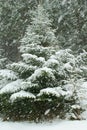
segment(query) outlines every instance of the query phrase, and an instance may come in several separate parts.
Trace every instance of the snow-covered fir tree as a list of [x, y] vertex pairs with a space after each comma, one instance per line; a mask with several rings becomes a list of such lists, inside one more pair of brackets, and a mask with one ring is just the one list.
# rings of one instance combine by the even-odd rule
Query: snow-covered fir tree
[[[23, 60], [17, 63], [13, 63], [13, 64], [6, 66], [11, 70], [7, 70], [6, 69], [4, 73], [4, 70], [0, 73], [3, 78], [7, 78], [7, 80], [9, 80], [9, 84], [6, 85], [1, 87], [1, 91], [0, 92], [2, 96], [4, 93], [10, 95], [9, 99], [13, 101], [20, 98], [21, 101], [26, 99], [27, 97], [29, 100], [28, 104], [31, 100], [35, 98], [42, 88], [46, 88], [49, 84], [49, 87], [53, 87], [53, 85], [57, 83], [54, 82], [55, 77], [53, 73], [52, 74], [52, 69], [46, 67], [42, 67], [45, 62], [51, 55], [55, 53], [56, 49], [58, 50], [59, 49], [57, 41], [55, 36], [55, 32], [51, 27], [51, 20], [49, 20], [49, 15], [41, 5], [38, 5], [37, 9], [36, 10], [31, 12], [32, 16], [32, 20], [31, 24], [27, 27], [26, 32], [24, 36], [21, 41], [20, 52], [22, 53], [21, 55], [23, 59]], [[32, 80], [33, 76], [38, 74], [38, 76], [36, 79], [35, 84]], [[33, 105], [32, 111], [34, 109], [35, 109]], [[6, 71], [10, 71], [6, 73], [5, 74]], [[17, 105], [15, 104], [13, 103], [13, 105]], [[4, 77], [3, 76], [3, 72], [4, 74], [4, 76]], [[10, 76], [10, 77], [8, 76], [9, 74]], [[26, 113], [25, 116], [27, 116]], [[12, 82], [10, 81], [13, 80]], [[29, 113], [31, 112], [30, 110]], [[5, 76], [7, 75], [7, 77]], [[29, 82], [28, 80], [29, 78]], [[13, 95], [11, 94], [15, 94]], [[17, 81], [14, 81], [15, 80]], [[16, 94], [16, 97], [15, 95]]]
[[[0, 79], [5, 82], [0, 84], [0, 103], [1, 101], [0, 108], [0, 114], [1, 114], [3, 118], [10, 120], [10, 119], [15, 120], [32, 120], [37, 121], [47, 119], [51, 119], [57, 116], [57, 117], [62, 118], [66, 118], [67, 115], [69, 119], [81, 119], [80, 114], [80, 113], [82, 109], [80, 105], [80, 96], [78, 96], [78, 86], [80, 87], [79, 81], [83, 82], [82, 79], [82, 74], [83, 70], [81, 70], [81, 65], [79, 69], [79, 64], [81, 60], [82, 62], [83, 69], [87, 62], [83, 60], [85, 56], [86, 58], [86, 52], [85, 52], [78, 57], [73, 55], [72, 51], [69, 49], [63, 50], [59, 50], [58, 42], [55, 35], [55, 30], [52, 29], [52, 22], [49, 18], [49, 16], [45, 9], [44, 9], [42, 5], [38, 5], [37, 9], [35, 11], [31, 11], [32, 18], [31, 21], [26, 30], [24, 37], [20, 40], [21, 44], [19, 48], [21, 53], [21, 61], [7, 65], [7, 69], [0, 70]], [[79, 59], [78, 61], [77, 63], [77, 59]]]

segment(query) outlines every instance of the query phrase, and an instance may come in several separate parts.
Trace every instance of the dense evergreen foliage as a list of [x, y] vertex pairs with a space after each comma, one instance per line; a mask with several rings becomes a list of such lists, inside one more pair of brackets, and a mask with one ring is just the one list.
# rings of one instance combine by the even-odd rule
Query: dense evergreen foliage
[[87, 3], [85, 0], [67, 0], [21, 0], [17, 1], [9, 0], [0, 1], [0, 29], [1, 27], [0, 36], [0, 116], [5, 120], [33, 120], [37, 122], [41, 120], [48, 120], [52, 119], [56, 117], [64, 119], [66, 118], [71, 119], [82, 119], [81, 114], [86, 109], [87, 103], [82, 104], [82, 100], [87, 100], [87, 97], [85, 98], [83, 93], [87, 91], [85, 86], [87, 86], [87, 44], [86, 37], [87, 29], [87, 11], [86, 7]]

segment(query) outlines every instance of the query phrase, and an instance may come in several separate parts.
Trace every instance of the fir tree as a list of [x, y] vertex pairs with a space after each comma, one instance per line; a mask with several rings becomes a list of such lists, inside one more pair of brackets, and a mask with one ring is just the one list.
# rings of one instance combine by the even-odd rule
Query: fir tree
[[37, 5], [36, 0], [18, 0], [20, 1], [14, 0], [16, 1], [10, 0], [3, 0], [5, 1], [0, 0], [0, 29], [1, 27], [0, 34], [0, 49], [1, 47], [3, 48], [5, 57], [7, 57], [9, 60], [14, 61], [18, 61], [20, 55], [18, 51], [19, 41], [24, 34], [26, 29], [26, 27], [30, 22], [31, 21], [30, 14], [30, 10], [35, 9], [36, 5]]
[[[27, 99], [25, 98], [28, 98], [28, 101], [26, 105], [34, 99], [38, 93], [39, 93], [40, 89], [45, 88], [49, 85], [49, 87], [53, 87], [53, 85], [57, 84], [53, 81], [55, 81], [55, 77], [51, 68], [42, 67], [45, 62], [51, 55], [55, 53], [56, 49], [54, 48], [59, 49], [58, 45], [54, 32], [55, 32], [51, 27], [51, 21], [49, 20], [49, 16], [47, 12], [45, 10], [42, 5], [38, 5], [37, 9], [36, 10], [31, 12], [32, 14], [32, 19], [31, 24], [27, 27], [26, 32], [24, 36], [21, 41], [20, 52], [22, 53], [21, 57], [22, 55], [23, 60], [17, 63], [13, 63], [13, 64], [7, 66], [10, 70], [11, 68], [11, 75], [12, 73], [15, 75], [12, 77], [16, 76], [18, 77], [13, 78], [11, 79], [13, 80], [17, 79], [19, 77], [20, 80], [14, 81], [11, 83], [7, 84], [7, 85], [2, 87], [1, 92], [2, 97], [4, 93], [8, 94], [13, 101], [13, 106], [15, 106], [14, 99], [18, 99], [17, 100], [17, 103], [19, 98], [21, 102], [22, 101]], [[36, 115], [32, 118], [40, 118], [35, 116], [37, 115], [34, 106], [28, 109], [31, 109], [26, 112], [33, 110], [33, 114], [35, 110]], [[34, 78], [36, 80], [32, 81], [32, 79], [34, 75], [38, 75], [38, 77]], [[22, 97], [17, 96], [20, 95], [22, 93], [24, 93], [25, 94], [20, 96]], [[28, 118], [29, 114], [28, 112], [28, 116], [25, 114], [27, 117], [25, 118]], [[18, 95], [14, 98], [15, 94], [17, 94]], [[19, 118], [22, 113], [17, 115], [19, 116]], [[19, 90], [21, 91], [18, 94], [16, 92], [20, 91]], [[33, 100], [33, 105], [35, 105], [35, 103]], [[15, 87], [17, 88], [15, 89], [11, 89]], [[10, 94], [12, 94], [13, 92], [14, 96]], [[12, 88], [8, 87], [11, 86], [12, 86]], [[41, 115], [39, 114], [39, 116], [43, 116]], [[2, 72], [1, 74], [3, 75]], [[19, 83], [22, 82], [21, 84]], [[13, 70], [14, 72], [12, 72]], [[24, 83], [23, 81], [24, 79]], [[16, 72], [16, 75], [15, 74]], [[29, 95], [26, 95], [27, 94]]]
[[0, 113], [2, 113], [4, 117], [8, 119], [17, 120], [32, 120], [37, 121], [47, 119], [51, 119], [57, 116], [59, 116], [59, 118], [64, 118], [66, 117], [66, 113], [70, 113], [71, 114], [69, 118], [73, 117], [72, 116], [72, 112], [74, 115], [74, 119], [80, 119], [77, 110], [81, 111], [80, 103], [78, 101], [77, 91], [78, 81], [79, 78], [83, 78], [79, 75], [81, 74], [80, 69], [78, 72], [79, 65], [80, 64], [76, 62], [77, 58], [75, 57], [70, 49], [63, 50], [59, 50], [59, 47], [58, 42], [55, 35], [55, 30], [52, 29], [52, 22], [49, 18], [49, 16], [45, 9], [44, 9], [42, 5], [38, 5], [37, 9], [35, 11], [31, 11], [32, 16], [31, 21], [26, 30], [24, 37], [20, 40], [21, 44], [19, 48], [20, 50], [22, 59], [18, 62], [7, 65], [8, 69], [2, 70], [0, 70], [0, 75], [1, 79], [4, 79], [8, 82], [5, 84], [1, 84], [0, 95], [0, 103], [1, 101], [0, 109]]
[[86, 31], [87, 21], [87, 16], [86, 18], [87, 13], [86, 4], [87, 6], [87, 1], [85, 0], [67, 0], [69, 1], [65, 0], [60, 1], [62, 0], [55, 1], [57, 0], [49, 0], [49, 6], [47, 7], [50, 12], [50, 17], [53, 18], [53, 27], [58, 29], [57, 30], [56, 33], [58, 37], [59, 42], [60, 40], [60, 45], [62, 45], [62, 47], [70, 47], [74, 51], [78, 52], [82, 50], [83, 49], [87, 50], [86, 41], [87, 41], [86, 38], [87, 29]]

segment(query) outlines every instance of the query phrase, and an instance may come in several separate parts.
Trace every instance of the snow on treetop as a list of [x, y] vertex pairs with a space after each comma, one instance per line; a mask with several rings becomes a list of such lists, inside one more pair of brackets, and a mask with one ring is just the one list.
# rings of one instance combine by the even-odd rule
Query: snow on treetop
[[0, 89], [4, 87], [6, 85], [8, 85], [6, 84], [10, 82], [10, 81], [6, 79], [4, 79], [4, 78], [0, 80]]
[[70, 53], [73, 52], [69, 49], [64, 49], [66, 50], [58, 50], [60, 51], [56, 52], [56, 55], [60, 57], [64, 56], [72, 58], [74, 58], [74, 56]]
[[44, 66], [50, 67], [54, 67], [55, 65], [59, 65], [59, 63], [56, 59], [50, 58], [52, 59], [48, 59], [45, 63]]
[[58, 97], [62, 96], [66, 96], [68, 93], [65, 91], [61, 89], [63, 88], [59, 87], [54, 87], [56, 88], [48, 88], [40, 90], [40, 93], [36, 96], [40, 96], [44, 94], [50, 95], [51, 94], [54, 96]]
[[38, 56], [34, 55], [28, 53], [24, 53], [26, 54], [22, 54], [23, 59], [26, 61], [30, 59], [36, 59], [37, 57]]
[[33, 15], [32, 20], [32, 22], [30, 22], [34, 25], [38, 25], [39, 24], [44, 25], [41, 27], [45, 27], [46, 26], [47, 28], [47, 24], [49, 27], [51, 24], [51, 19], [50, 21], [49, 16], [45, 9], [44, 9], [42, 5], [38, 5], [38, 7], [36, 11], [32, 11], [32, 17]]
[[68, 71], [72, 71], [73, 69], [73, 67], [71, 66], [69, 62], [64, 64], [64, 69], [66, 69]]
[[18, 72], [23, 73], [29, 70], [35, 70], [36, 68], [36, 66], [34, 66], [30, 65], [30, 66], [26, 64], [23, 62], [17, 62], [19, 63], [14, 63], [7, 67], [12, 69], [13, 69], [13, 70]]
[[35, 70], [34, 74], [31, 75], [28, 79], [29, 81], [33, 81], [37, 79], [39, 77], [43, 75], [44, 73], [47, 74], [48, 77], [53, 77], [51, 78], [55, 79], [55, 77], [53, 73], [53, 70], [49, 68], [45, 67], [41, 68], [40, 68], [36, 70]]
[[23, 59], [26, 63], [30, 63], [32, 61], [44, 63], [45, 61], [46, 60], [42, 57], [38, 57], [35, 55], [27, 53], [23, 54], [22, 55]]
[[38, 84], [32, 83], [31, 82], [27, 82], [25, 81], [24, 83], [24, 80], [21, 84], [20, 88], [24, 90], [28, 88], [30, 88], [38, 86]]
[[19, 80], [14, 81], [10, 83], [9, 83], [0, 90], [0, 94], [7, 93], [11, 93], [15, 92], [20, 89], [20, 86], [22, 85], [20, 85], [22, 81], [23, 80], [17, 79]]
[[55, 58], [56, 57], [60, 58], [63, 57], [74, 58], [73, 54], [72, 56], [72, 51], [69, 49], [62, 50], [62, 49], [58, 51], [54, 54], [56, 55], [52, 55], [51, 58]]
[[20, 91], [16, 93], [12, 94], [10, 98], [11, 102], [13, 102], [18, 98], [30, 98], [34, 99], [35, 97], [36, 96], [32, 94], [32, 93], [21, 90], [22, 91]]
[[74, 109], [80, 109], [82, 107], [78, 105], [72, 105], [71, 107]]
[[52, 46], [44, 47], [40, 45], [37, 45], [35, 41], [34, 43], [30, 44], [25, 45], [27, 46], [24, 45], [20, 47], [20, 52], [24, 53], [28, 53], [35, 54], [38, 56], [38, 55], [41, 56], [41, 54], [45, 52], [45, 53], [50, 54], [48, 53], [50, 49], [52, 52], [53, 50]]
[[14, 80], [18, 78], [17, 77], [16, 73], [11, 70], [3, 69], [1, 70], [0, 71], [0, 79], [4, 79], [3, 78]]
[[56, 60], [57, 59], [56, 55], [51, 55], [50, 59], [55, 59]]
[[69, 49], [65, 49], [67, 50], [60, 50], [55, 53], [55, 55], [52, 55], [51, 58], [54, 59], [58, 60], [60, 62], [64, 63], [64, 64], [69, 62], [73, 65], [75, 66], [76, 60], [75, 56], [73, 55], [71, 50]]
[[37, 60], [44, 63], [45, 62], [45, 58], [43, 57], [38, 57]]
[[70, 83], [63, 85], [63, 87], [66, 91], [70, 90], [69, 91], [73, 92], [74, 85]]
[[[32, 26], [28, 26], [27, 30], [26, 31], [25, 35], [20, 42], [21, 42], [21, 44], [26, 46], [28, 42], [29, 43], [31, 44], [32, 43], [40, 44], [41, 43], [39, 39], [39, 35], [34, 32], [33, 32], [32, 28], [33, 30]], [[21, 48], [23, 46], [18, 47]]]

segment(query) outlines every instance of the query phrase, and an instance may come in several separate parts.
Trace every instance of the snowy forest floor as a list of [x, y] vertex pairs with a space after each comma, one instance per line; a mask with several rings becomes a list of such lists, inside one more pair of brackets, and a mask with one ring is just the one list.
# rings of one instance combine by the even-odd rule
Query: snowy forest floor
[[86, 130], [87, 130], [87, 120], [79, 121], [62, 121], [64, 120], [60, 121], [56, 120], [57, 121], [40, 123], [35, 124], [37, 123], [22, 122], [6, 122], [8, 121], [4, 122], [0, 121], [0, 130], [83, 130], [81, 129]]

